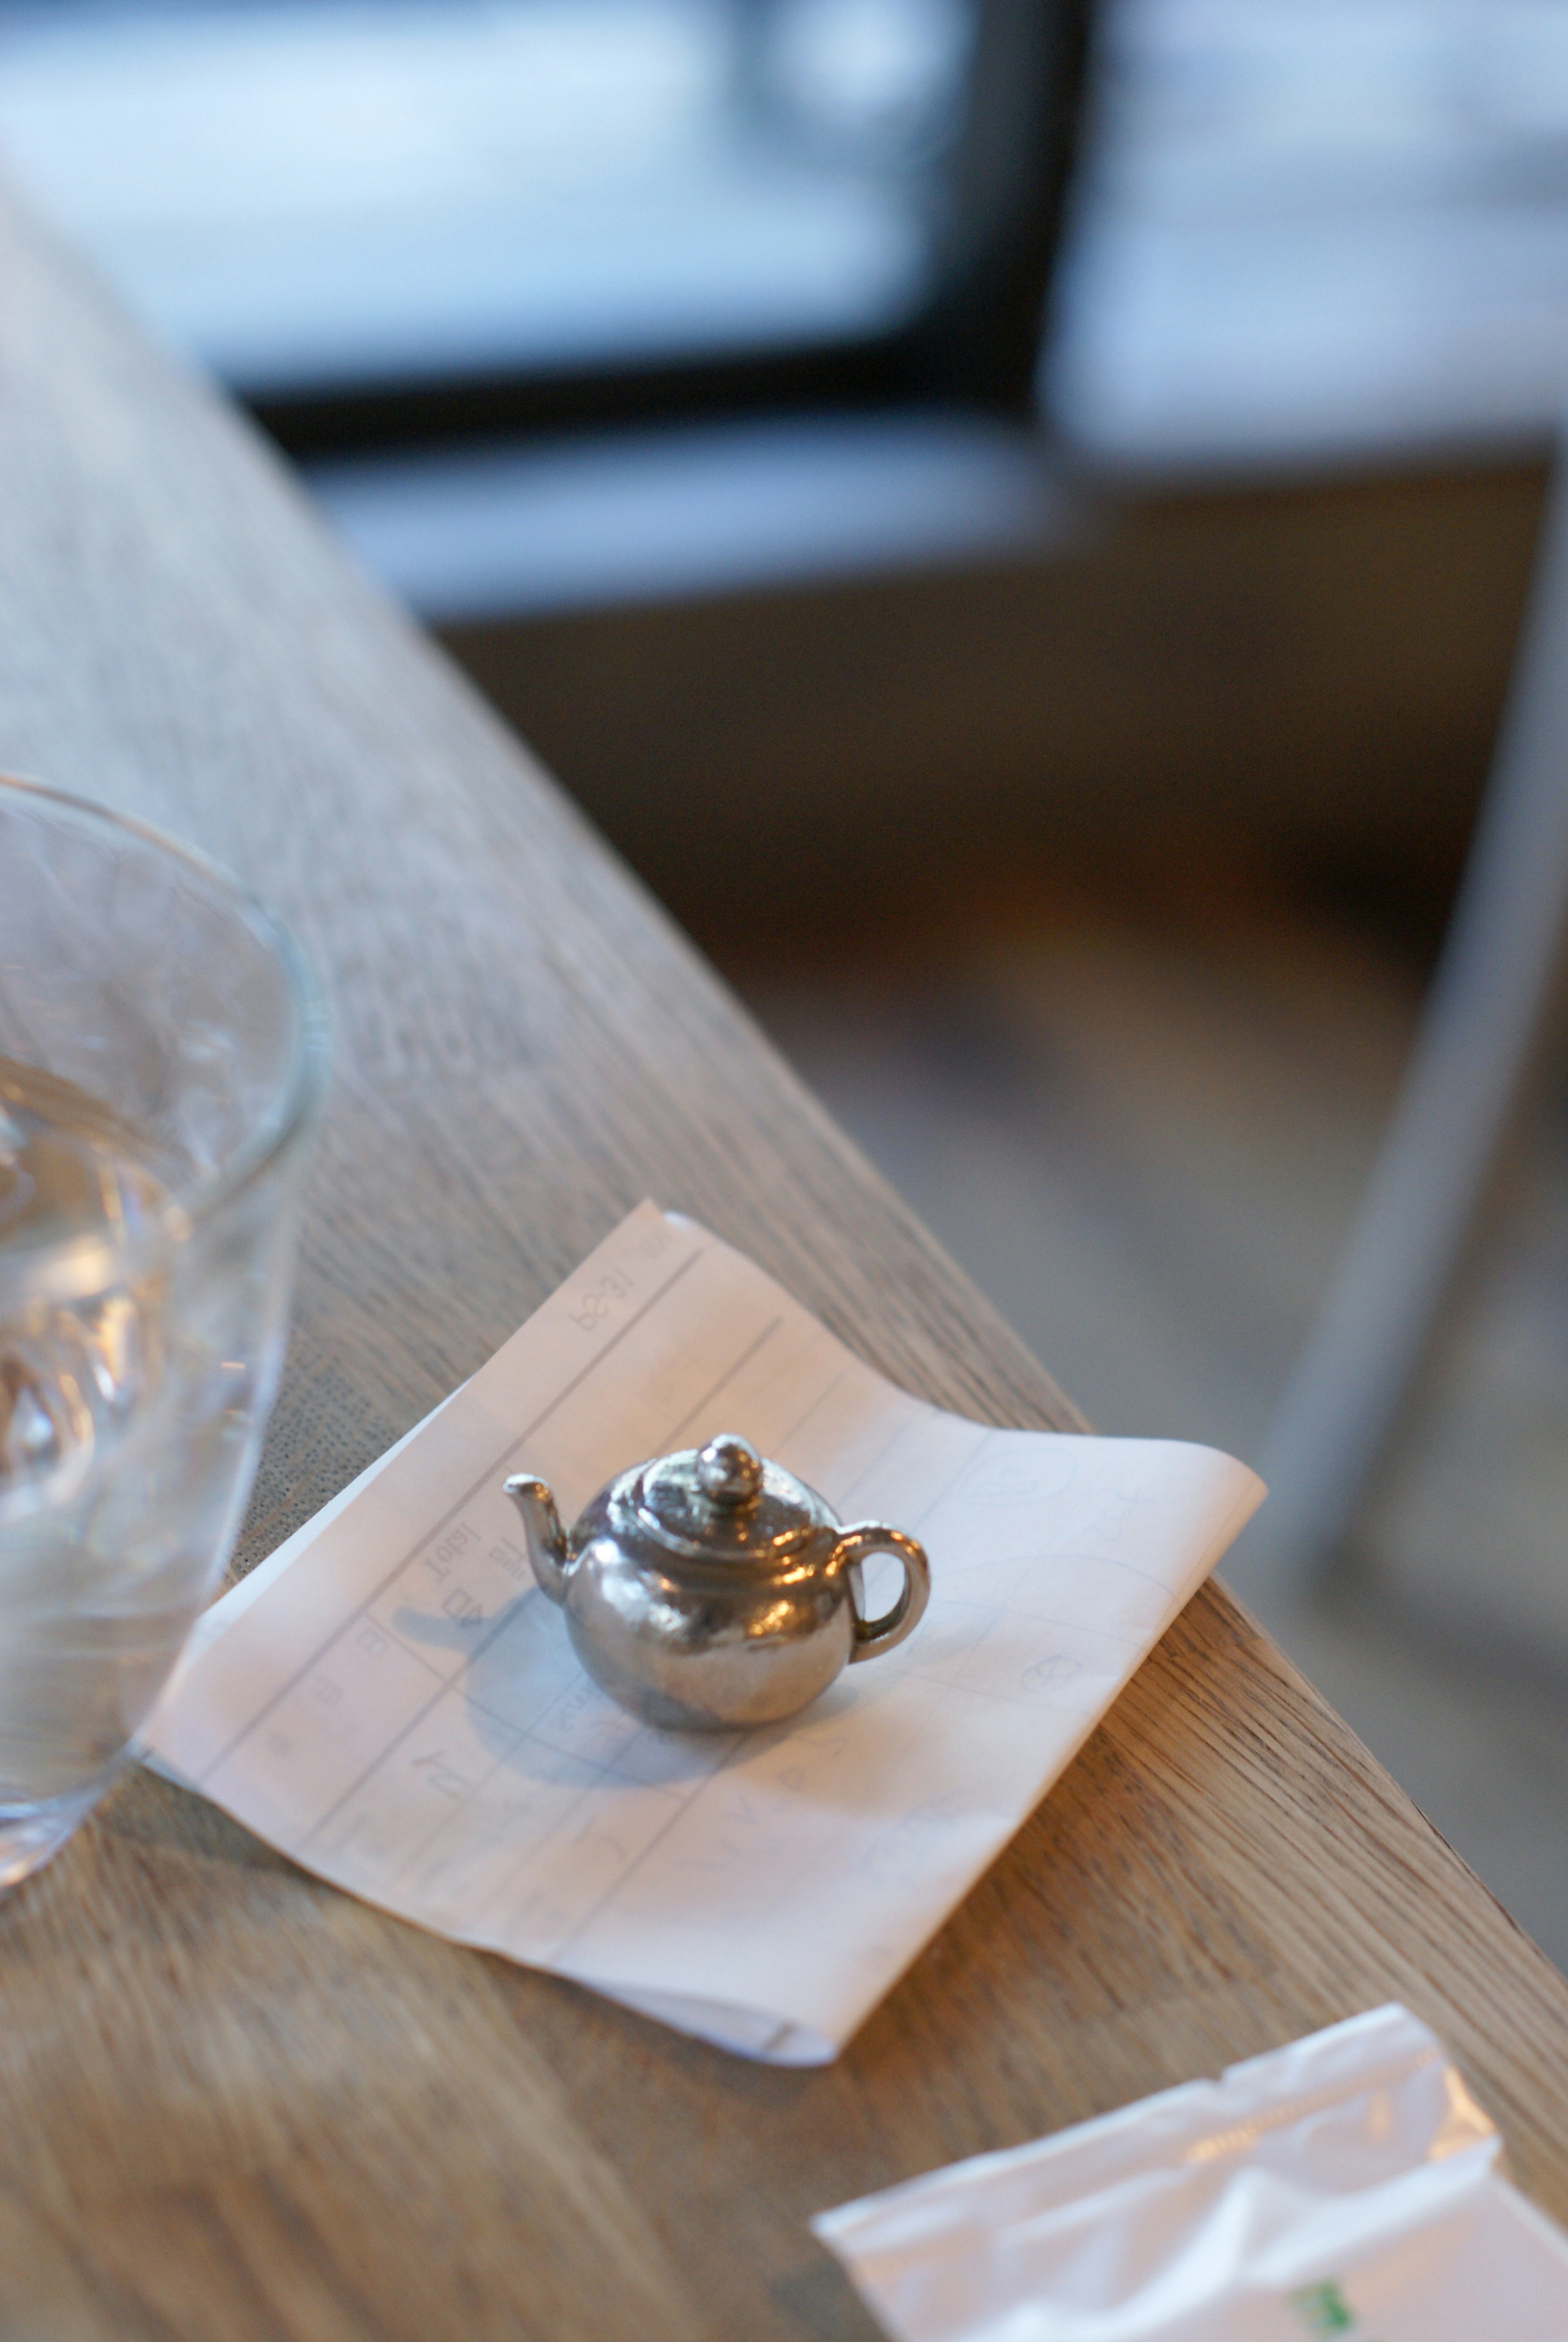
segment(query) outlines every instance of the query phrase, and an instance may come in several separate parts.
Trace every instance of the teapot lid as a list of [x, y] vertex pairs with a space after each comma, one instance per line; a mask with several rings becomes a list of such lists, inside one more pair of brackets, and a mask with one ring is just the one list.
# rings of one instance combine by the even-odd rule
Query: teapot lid
[[668, 1544], [714, 1560], [766, 1561], [784, 1557], [824, 1527], [838, 1528], [836, 1516], [822, 1498], [782, 1466], [765, 1459], [745, 1438], [725, 1433], [700, 1448], [680, 1451], [652, 1461], [639, 1469], [628, 1495], [640, 1524]]

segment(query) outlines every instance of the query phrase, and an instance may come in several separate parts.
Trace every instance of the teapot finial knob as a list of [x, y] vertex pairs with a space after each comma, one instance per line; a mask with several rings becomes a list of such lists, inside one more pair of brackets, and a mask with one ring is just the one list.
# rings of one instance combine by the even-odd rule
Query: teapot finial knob
[[705, 1496], [713, 1502], [726, 1508], [737, 1509], [754, 1504], [764, 1486], [764, 1462], [754, 1446], [743, 1437], [734, 1435], [718, 1435], [702, 1448], [696, 1461], [697, 1480]]

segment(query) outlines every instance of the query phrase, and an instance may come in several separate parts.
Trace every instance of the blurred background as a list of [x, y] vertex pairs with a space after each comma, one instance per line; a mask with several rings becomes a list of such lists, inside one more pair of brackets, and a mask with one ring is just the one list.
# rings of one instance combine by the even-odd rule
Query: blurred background
[[247, 404], [363, 559], [432, 626], [710, 953], [814, 1086], [1104, 1430], [1207, 1439], [1275, 1474], [1279, 1491], [1226, 1573], [1520, 1920], [1568, 1963], [1568, 1133], [1556, 1008], [1568, 877], [1568, 598], [1546, 498], [1568, 325], [1568, 0], [0, 0], [0, 157], [156, 334]]

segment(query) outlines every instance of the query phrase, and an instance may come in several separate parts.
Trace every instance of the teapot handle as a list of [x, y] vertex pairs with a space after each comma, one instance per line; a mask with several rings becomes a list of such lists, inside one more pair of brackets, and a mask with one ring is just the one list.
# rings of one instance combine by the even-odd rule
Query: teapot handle
[[871, 1621], [861, 1615], [856, 1599], [856, 1580], [850, 1578], [850, 1599], [854, 1616], [854, 1640], [850, 1653], [851, 1665], [877, 1656], [896, 1646], [914, 1630], [924, 1612], [930, 1596], [930, 1568], [924, 1550], [916, 1540], [898, 1529], [876, 1523], [859, 1523], [844, 1530], [833, 1557], [834, 1567], [851, 1571], [874, 1553], [886, 1552], [896, 1556], [904, 1565], [904, 1586], [891, 1609]]

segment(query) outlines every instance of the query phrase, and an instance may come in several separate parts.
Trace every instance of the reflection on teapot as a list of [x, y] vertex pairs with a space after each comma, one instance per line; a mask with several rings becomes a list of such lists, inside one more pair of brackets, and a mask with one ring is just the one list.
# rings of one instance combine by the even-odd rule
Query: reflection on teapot
[[[542, 1591], [565, 1610], [570, 1638], [585, 1670], [619, 1704], [654, 1725], [674, 1728], [726, 1729], [761, 1725], [792, 1715], [820, 1695], [845, 1666], [890, 1651], [915, 1628], [929, 1599], [929, 1566], [921, 1545], [896, 1528], [873, 1522], [843, 1526], [824, 1500], [738, 1436], [728, 1435], [624, 1471], [599, 1491], [567, 1534], [546, 1485], [524, 1474], [504, 1483], [523, 1519], [531, 1565]], [[874, 1620], [864, 1617], [860, 1564], [884, 1551], [903, 1563], [904, 1586], [891, 1608]]]

